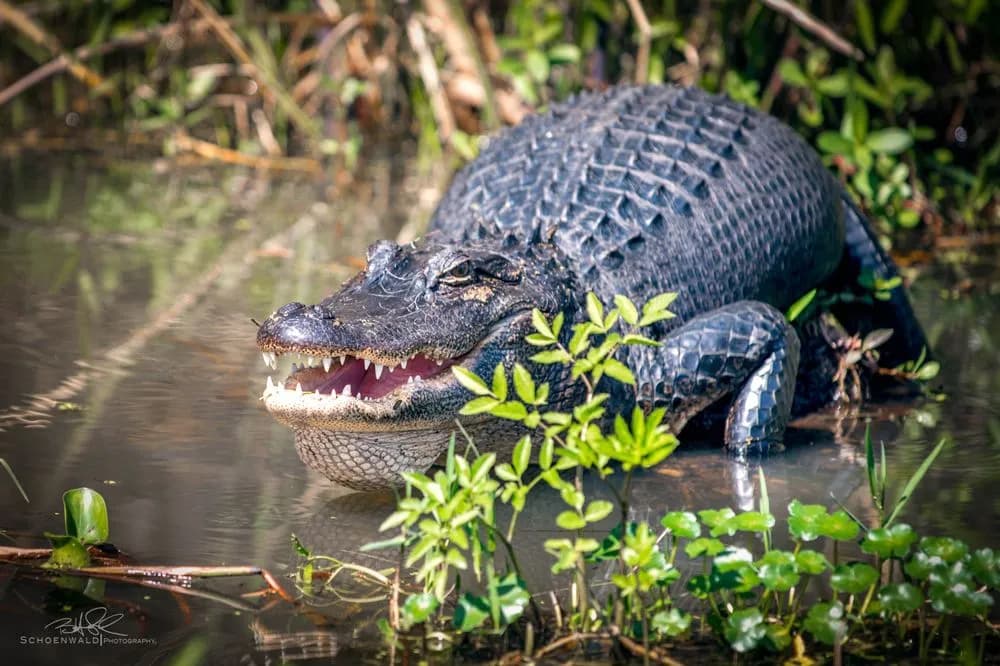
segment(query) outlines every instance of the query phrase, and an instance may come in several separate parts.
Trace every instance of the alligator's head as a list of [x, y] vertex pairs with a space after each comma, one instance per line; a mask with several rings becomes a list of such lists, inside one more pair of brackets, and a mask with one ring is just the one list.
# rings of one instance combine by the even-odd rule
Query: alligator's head
[[[340, 291], [313, 306], [292, 302], [280, 308], [259, 327], [257, 341], [266, 363], [276, 370], [278, 356], [300, 356], [300, 365], [293, 365], [289, 375], [275, 383], [269, 376], [263, 398], [272, 415], [295, 430], [298, 452], [304, 461], [335, 481], [354, 488], [363, 489], [399, 484], [401, 470], [426, 468], [443, 452], [461, 407], [472, 395], [455, 380], [451, 367], [459, 364], [481, 376], [490, 377], [497, 363], [524, 362], [535, 350], [522, 341], [530, 329], [531, 310], [536, 307], [551, 315], [569, 307], [570, 293], [552, 248], [538, 246], [512, 254], [492, 246], [454, 246], [429, 238], [404, 246], [383, 240], [369, 247], [367, 268], [342, 286]], [[498, 424], [482, 416], [462, 422], [474, 434], [496, 437]]]

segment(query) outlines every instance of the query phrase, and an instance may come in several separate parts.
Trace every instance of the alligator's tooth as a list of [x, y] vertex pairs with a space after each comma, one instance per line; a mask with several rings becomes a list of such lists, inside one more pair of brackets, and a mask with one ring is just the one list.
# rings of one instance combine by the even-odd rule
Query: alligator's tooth
[[375, 372], [376, 380], [379, 380], [383, 370], [384, 366], [376, 363], [375, 366]]
[[388, 364], [385, 366], [388, 372], [391, 373], [395, 371], [396, 366], [389, 364]]
[[370, 367], [371, 363], [372, 362], [368, 359], [364, 359], [363, 361], [365, 371], [366, 370]]
[[444, 361], [440, 359], [436, 361], [437, 365], [440, 366], [442, 365]]
[[330, 393], [331, 397], [337, 397], [337, 393], [336, 388], [332, 388]]
[[339, 358], [341, 366], [342, 365], [344, 365], [346, 361], [346, 355], [341, 354]]
[[407, 384], [412, 384], [413, 382], [413, 375], [409, 376], [407, 380]]
[[328, 357], [324, 357], [322, 362], [323, 362], [324, 371], [328, 373], [330, 372], [330, 370], [332, 363], [332, 358]]
[[295, 389], [296, 393], [300, 396], [303, 394], [303, 390], [300, 382], [297, 382]]
[[263, 362], [264, 362], [266, 366], [270, 366], [270, 362], [269, 353], [265, 351], [262, 354]]
[[407, 366], [408, 359], [403, 359], [400, 364], [400, 367], [405, 370]]
[[351, 384], [346, 384], [342, 391], [342, 395], [347, 397], [351, 397]]
[[272, 369], [277, 370], [278, 366], [278, 362], [277, 359], [278, 355], [274, 352], [271, 352], [271, 365]]
[[422, 380], [421, 376], [420, 375], [416, 375], [415, 377], [415, 381], [417, 382], [421, 382]]

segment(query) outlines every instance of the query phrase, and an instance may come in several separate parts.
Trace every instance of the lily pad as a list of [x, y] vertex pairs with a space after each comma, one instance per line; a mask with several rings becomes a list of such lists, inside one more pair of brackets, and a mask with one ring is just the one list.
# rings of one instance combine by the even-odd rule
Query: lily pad
[[864, 563], [857, 562], [853, 563], [838, 565], [831, 577], [830, 584], [835, 590], [851, 594], [859, 594], [865, 591], [878, 580], [878, 572], [871, 566]]
[[731, 535], [735, 533], [736, 529], [728, 524], [731, 519], [735, 517], [735, 512], [729, 507], [717, 510], [710, 509], [699, 511], [698, 515], [701, 520], [710, 530], [713, 537], [724, 534]]
[[691, 615], [677, 608], [671, 608], [670, 610], [660, 611], [653, 615], [651, 619], [651, 626], [653, 630], [661, 635], [669, 637], [675, 637], [680, 635], [687, 631], [691, 624], [692, 620]]
[[490, 615], [490, 609], [488, 599], [468, 593], [464, 593], [456, 606], [453, 621], [454, 627], [460, 631], [467, 632], [482, 626]]
[[968, 552], [968, 546], [963, 542], [959, 540], [947, 537], [924, 537], [920, 543], [920, 550], [932, 557], [940, 557], [945, 563], [951, 564], [961, 560]]
[[661, 519], [661, 525], [670, 533], [677, 537], [693, 539], [701, 536], [701, 528], [696, 516], [690, 512], [677, 511], [668, 513]]
[[921, 580], [925, 580], [934, 572], [946, 568], [947, 566], [943, 559], [937, 556], [932, 556], [918, 550], [904, 565], [904, 570], [907, 575], [914, 579]]
[[726, 619], [724, 634], [733, 649], [740, 653], [748, 652], [758, 647], [767, 634], [767, 630], [762, 614], [756, 607], [735, 612]]
[[767, 553], [758, 564], [758, 576], [765, 588], [772, 591], [787, 591], [796, 585], [800, 579], [795, 554], [778, 550], [774, 550]]
[[886, 585], [878, 591], [878, 599], [883, 610], [892, 613], [907, 613], [916, 610], [923, 603], [924, 599], [920, 589], [911, 584], [903, 582]]
[[689, 558], [695, 558], [703, 555], [714, 557], [726, 549], [726, 545], [718, 539], [712, 538], [700, 537], [687, 544], [685, 548], [685, 552]]
[[811, 608], [804, 623], [805, 630], [812, 634], [819, 641], [829, 645], [833, 645], [844, 640], [847, 633], [847, 624], [844, 618], [845, 614], [843, 604], [838, 601], [833, 603], [819, 603]]
[[817, 575], [822, 573], [832, 566], [823, 554], [817, 551], [805, 549], [798, 552], [795, 557], [798, 569], [801, 573], [813, 575]]
[[437, 610], [439, 604], [437, 599], [432, 593], [422, 593], [408, 596], [401, 608], [401, 619], [404, 625], [408, 627], [424, 622]]
[[825, 506], [814, 504], [803, 504], [797, 500], [793, 500], [789, 505], [788, 527], [791, 534], [794, 538], [803, 541], [811, 541], [817, 539], [821, 534], [820, 520], [828, 515]]
[[910, 526], [904, 523], [898, 523], [890, 527], [870, 530], [861, 544], [862, 551], [870, 554], [874, 554], [883, 559], [892, 557], [903, 558], [909, 553], [911, 545], [917, 540], [917, 534]]
[[995, 589], [1000, 587], [1000, 555], [996, 554], [991, 548], [984, 548], [974, 552], [970, 559], [970, 569], [978, 580], [983, 584]]
[[775, 519], [772, 514], [755, 511], [748, 511], [739, 514], [726, 522], [738, 531], [757, 532], [764, 532], [773, 527], [775, 523]]

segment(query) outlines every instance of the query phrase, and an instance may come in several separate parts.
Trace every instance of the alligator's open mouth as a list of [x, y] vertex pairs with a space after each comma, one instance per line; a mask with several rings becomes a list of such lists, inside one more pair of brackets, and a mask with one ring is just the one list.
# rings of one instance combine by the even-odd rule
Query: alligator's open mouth
[[262, 397], [268, 409], [274, 412], [298, 411], [303, 415], [339, 420], [338, 415], [349, 419], [351, 414], [373, 417], [387, 417], [404, 403], [410, 403], [414, 393], [420, 390], [431, 393], [451, 387], [456, 383], [450, 371], [451, 366], [462, 361], [463, 357], [435, 358], [426, 353], [418, 352], [396, 361], [387, 360], [377, 363], [366, 357], [349, 353], [327, 356], [317, 356], [290, 350], [262, 351], [264, 363], [277, 371], [279, 358], [296, 358], [287, 377], [276, 382], [268, 375]]
[[[293, 392], [298, 396], [312, 395], [316, 397], [331, 400], [369, 400], [385, 398], [401, 387], [433, 379], [446, 372], [458, 359], [433, 359], [422, 354], [416, 354], [397, 363], [376, 364], [369, 359], [343, 354], [336, 357], [319, 357], [297, 354], [301, 365], [292, 362], [291, 372], [285, 380], [276, 384], [269, 375], [263, 397], [267, 398], [271, 393], [284, 391]], [[276, 370], [281, 352], [265, 352], [261, 353], [266, 365]]]

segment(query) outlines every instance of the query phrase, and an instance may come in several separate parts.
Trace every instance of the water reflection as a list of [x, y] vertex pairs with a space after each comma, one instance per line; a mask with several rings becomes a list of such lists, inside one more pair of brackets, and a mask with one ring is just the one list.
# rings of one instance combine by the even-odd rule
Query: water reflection
[[[252, 317], [290, 301], [315, 302], [356, 271], [369, 241], [394, 234], [426, 209], [428, 185], [383, 165], [350, 192], [328, 200], [323, 184], [286, 180], [264, 181], [239, 171], [158, 172], [135, 164], [96, 172], [83, 161], [60, 168], [40, 163], [0, 167], [0, 345], [0, 454], [16, 471], [33, 501], [26, 506], [11, 483], [0, 478], [0, 527], [32, 535], [60, 528], [59, 497], [64, 489], [84, 485], [99, 489], [110, 503], [112, 540], [137, 561], [168, 564], [259, 564], [284, 575], [296, 562], [288, 537], [295, 532], [312, 550], [385, 567], [382, 554], [358, 554], [360, 545], [378, 538], [377, 526], [393, 507], [392, 493], [352, 494], [309, 472], [295, 456], [291, 432], [273, 421], [257, 401], [267, 374], [253, 345]], [[893, 494], [898, 492], [940, 436], [953, 438], [906, 511], [905, 519], [927, 533], [949, 532], [976, 545], [996, 545], [1000, 496], [992, 490], [1000, 475], [1000, 376], [995, 369], [1000, 331], [1000, 289], [994, 256], [926, 270], [914, 287], [915, 304], [942, 363], [940, 382], [949, 396], [945, 403], [868, 407], [859, 416], [871, 418], [876, 441], [886, 441]], [[157, 638], [156, 650], [115, 653], [117, 658], [155, 663], [202, 635], [210, 636], [209, 661], [263, 662], [336, 653], [340, 663], [353, 663], [376, 648], [377, 636], [367, 608], [343, 603], [300, 615], [276, 607], [255, 616], [201, 600], [182, 603], [166, 594], [110, 585], [106, 596], [131, 610], [129, 632]], [[812, 419], [794, 433], [788, 452], [762, 462], [773, 509], [781, 515], [791, 498], [832, 505], [834, 497], [861, 518], [871, 519], [860, 445], [864, 427], [857, 414], [830, 413]], [[758, 499], [756, 470], [733, 464], [713, 449], [688, 449], [635, 480], [635, 511], [654, 516], [677, 508], [752, 507]], [[107, 653], [31, 648], [14, 637], [40, 632], [61, 589], [0, 571], [0, 650], [19, 662], [100, 661]], [[551, 582], [550, 562], [541, 545], [554, 531], [558, 501], [541, 501], [519, 522], [527, 576], [536, 584]], [[952, 288], [972, 282], [970, 294]]]

